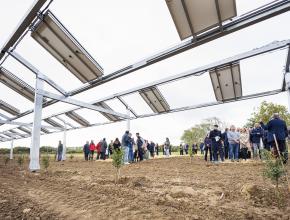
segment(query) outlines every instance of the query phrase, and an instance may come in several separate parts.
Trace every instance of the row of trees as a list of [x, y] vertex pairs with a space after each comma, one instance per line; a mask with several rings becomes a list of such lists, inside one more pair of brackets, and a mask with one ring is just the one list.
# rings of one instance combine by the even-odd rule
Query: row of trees
[[[290, 125], [290, 114], [287, 109], [284, 105], [275, 104], [271, 102], [267, 102], [265, 101], [261, 103], [261, 104], [258, 108], [254, 110], [250, 117], [245, 125], [245, 127], [253, 127], [256, 122], [261, 122], [267, 123], [272, 117], [274, 113], [279, 113], [281, 118], [286, 121], [287, 125]], [[213, 125], [215, 124], [219, 125], [219, 129], [223, 130], [227, 127], [229, 127], [229, 124], [220, 120], [220, 119], [216, 117], [211, 117], [213, 118], [208, 118], [203, 120], [201, 123], [196, 125], [191, 128], [184, 131], [181, 140], [185, 143], [189, 144], [190, 146], [194, 143], [199, 143], [203, 141], [207, 133], [211, 130]]]

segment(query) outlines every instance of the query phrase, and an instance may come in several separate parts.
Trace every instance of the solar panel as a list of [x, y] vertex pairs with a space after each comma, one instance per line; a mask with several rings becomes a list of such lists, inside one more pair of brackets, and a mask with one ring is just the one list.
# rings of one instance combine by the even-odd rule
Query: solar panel
[[49, 134], [51, 132], [49, 130], [45, 128], [41, 128], [41, 131], [46, 134]]
[[21, 127], [16, 128], [28, 134], [31, 134], [31, 131], [28, 129], [24, 127], [20, 126]]
[[63, 125], [62, 125], [54, 120], [50, 118], [46, 118], [48, 119], [44, 119], [44, 121], [55, 127], [62, 128], [63, 128]]
[[151, 87], [149, 88], [143, 89], [139, 91], [139, 93], [147, 104], [148, 104], [153, 111], [153, 112], [158, 113], [160, 113], [165, 112], [170, 110], [170, 106], [169, 105], [157, 87]]
[[231, 19], [237, 15], [236, 9], [236, 5], [235, 0], [180, 0], [166, 0], [167, 5], [180, 37], [182, 40], [190, 36], [194, 36], [207, 30], [220, 25], [224, 21]]
[[2, 133], [8, 137], [11, 138], [15, 138], [17, 135], [18, 137], [18, 135], [11, 133], [7, 131], [3, 131]]
[[217, 101], [222, 101], [234, 99], [238, 98], [242, 96], [242, 85], [240, 72], [240, 68], [239, 64], [231, 64], [233, 65], [229, 65], [209, 71], [210, 76], [214, 91], [215, 95]]
[[37, 42], [41, 45], [53, 56], [61, 63], [83, 83], [93, 80], [102, 76], [103, 74], [103, 69], [79, 43], [50, 11], [47, 11], [42, 20], [35, 25], [34, 30], [31, 35]]
[[71, 111], [66, 113], [65, 114], [65, 115], [75, 121], [81, 125], [85, 127], [90, 126], [90, 123], [88, 121], [78, 114], [75, 112]]
[[[114, 115], [108, 114], [109, 113], [100, 112], [101, 114], [109, 120], [112, 121], [116, 121], [120, 120], [120, 118]], [[113, 111], [113, 109], [108, 106], [105, 102], [100, 102], [92, 104], [103, 108], [106, 109]]]
[[32, 87], [17, 77], [6, 69], [2, 67], [0, 69], [0, 81], [7, 86], [19, 94], [23, 96], [29, 100], [33, 102], [34, 101], [35, 91]]
[[3, 101], [4, 100], [0, 100], [0, 109], [1, 109], [11, 114], [12, 115], [16, 115], [20, 113], [20, 110]]
[[24, 134], [22, 134], [20, 133], [12, 129], [8, 131], [10, 132], [21, 137], [25, 137], [24, 138], [28, 136]]

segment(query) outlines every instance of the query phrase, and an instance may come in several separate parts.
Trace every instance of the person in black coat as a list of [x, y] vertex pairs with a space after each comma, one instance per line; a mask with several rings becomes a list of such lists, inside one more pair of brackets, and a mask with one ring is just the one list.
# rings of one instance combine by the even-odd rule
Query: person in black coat
[[88, 157], [90, 152], [89, 145], [89, 141], [87, 141], [85, 145], [83, 147], [84, 156], [86, 161], [88, 161]]
[[222, 134], [222, 138], [224, 141], [224, 153], [225, 159], [228, 159], [229, 153], [229, 144], [227, 136], [228, 128], [226, 128], [224, 132]]
[[266, 126], [266, 128], [268, 131], [268, 141], [270, 144], [273, 150], [274, 155], [277, 157], [278, 157], [278, 150], [275, 141], [274, 136], [275, 134], [278, 145], [279, 150], [281, 154], [282, 157], [283, 155], [283, 162], [286, 163], [287, 163], [287, 156], [285, 155], [286, 149], [286, 143], [285, 141], [288, 136], [288, 132], [287, 128], [286, 123], [285, 121], [279, 118], [279, 114], [277, 113], [276, 113], [272, 116], [274, 117], [270, 120]]
[[222, 147], [222, 135], [220, 130], [218, 130], [218, 125], [214, 125], [214, 128], [211, 132], [210, 130], [209, 138], [210, 138], [212, 142], [213, 158], [214, 162], [218, 163], [218, 151], [220, 156], [221, 161], [224, 161], [224, 155]]

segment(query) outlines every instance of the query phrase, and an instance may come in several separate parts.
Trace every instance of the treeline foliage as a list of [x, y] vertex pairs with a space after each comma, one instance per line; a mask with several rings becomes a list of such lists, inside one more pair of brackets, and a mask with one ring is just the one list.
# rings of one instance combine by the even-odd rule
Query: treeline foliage
[[[40, 153], [56, 154], [58, 149], [50, 146], [42, 146], [40, 149]], [[21, 146], [13, 148], [13, 153], [16, 154], [29, 154], [30, 152], [30, 148], [26, 147], [22, 147]], [[81, 153], [83, 152], [83, 148], [81, 147], [70, 147], [68, 148], [67, 149], [67, 153], [70, 154], [77, 153]], [[9, 154], [10, 152], [10, 148], [0, 148], [0, 154]]]
[[270, 102], [263, 101], [259, 107], [252, 113], [250, 118], [249, 118], [247, 123], [246, 125], [247, 127], [251, 127], [254, 126], [255, 123], [259, 122], [263, 121], [261, 122], [267, 123], [272, 117], [274, 113], [279, 113], [280, 117], [281, 118], [286, 121], [286, 125], [290, 125], [290, 114], [287, 109], [286, 106], [277, 104]]
[[208, 118], [203, 120], [202, 123], [196, 125], [191, 128], [184, 131], [182, 136], [181, 139], [183, 142], [188, 144], [191, 146], [194, 142], [195, 144], [198, 143], [203, 142], [204, 139], [206, 135], [213, 127], [213, 125], [217, 124], [220, 127], [218, 128], [222, 130], [226, 127], [226, 123], [221, 121], [220, 119], [216, 117], [211, 117], [213, 118]]

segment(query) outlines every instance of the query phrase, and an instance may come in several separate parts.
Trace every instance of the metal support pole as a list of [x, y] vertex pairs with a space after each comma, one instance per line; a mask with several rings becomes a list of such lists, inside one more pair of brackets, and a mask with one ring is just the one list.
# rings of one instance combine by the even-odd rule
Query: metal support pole
[[39, 159], [40, 149], [40, 137], [42, 112], [42, 108], [43, 96], [37, 92], [44, 89], [43, 88], [44, 83], [42, 79], [40, 79], [37, 75], [36, 80], [35, 92], [34, 113], [34, 118], [32, 132], [31, 146], [30, 153], [30, 161], [29, 168], [31, 171], [35, 171], [40, 169]]
[[130, 110], [131, 109], [127, 108], [127, 116], [128, 114], [127, 123], [127, 130], [130, 131]]
[[14, 142], [13, 144], [14, 140], [11, 140], [11, 144], [10, 153], [10, 160], [14, 159], [13, 158], [13, 146]]
[[66, 123], [64, 123], [64, 126], [65, 130], [64, 128], [63, 139], [63, 149], [62, 160], [65, 161], [66, 159], [66, 138], [67, 130]]
[[290, 112], [290, 72], [286, 72], [285, 75], [285, 79], [286, 87], [288, 98], [288, 109]]

